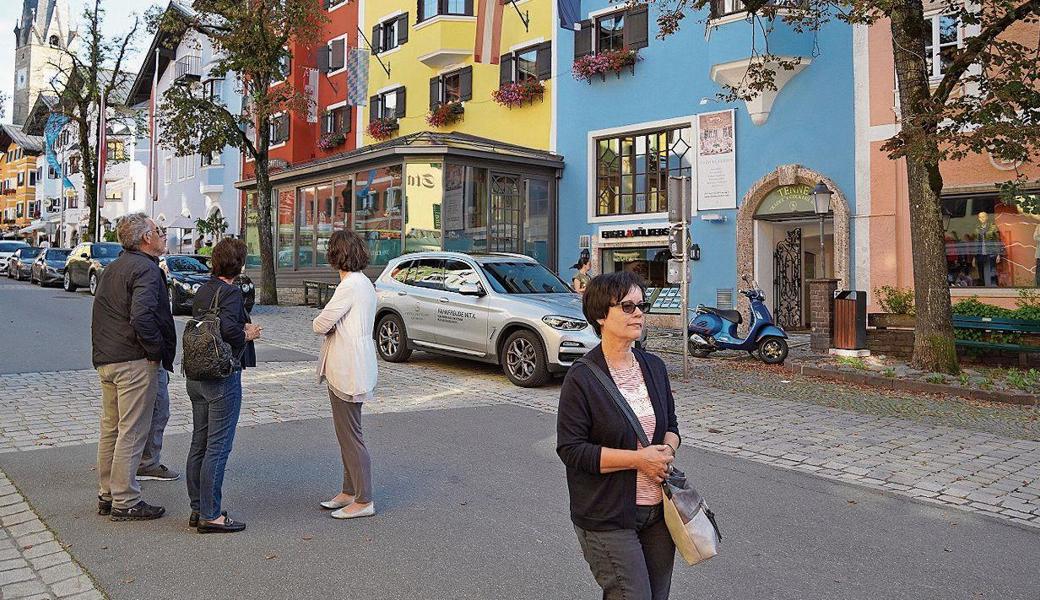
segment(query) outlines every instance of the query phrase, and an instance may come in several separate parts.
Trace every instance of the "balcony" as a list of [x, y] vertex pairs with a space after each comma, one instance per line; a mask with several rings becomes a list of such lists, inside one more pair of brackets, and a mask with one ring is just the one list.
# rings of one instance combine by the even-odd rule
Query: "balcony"
[[749, 5], [756, 7], [760, 5], [774, 7], [779, 10], [782, 9], [807, 9], [809, 4], [807, 0], [759, 0], [755, 1], [737, 0], [711, 0], [710, 5], [710, 19], [714, 20], [732, 15], [746, 13]]
[[201, 57], [197, 56], [184, 56], [176, 61], [175, 66], [175, 83], [186, 83], [197, 82], [201, 80], [202, 68]]
[[428, 19], [414, 26], [409, 43], [415, 44], [418, 60], [433, 69], [439, 69], [462, 62], [473, 55], [476, 30], [476, 17], [444, 15]]

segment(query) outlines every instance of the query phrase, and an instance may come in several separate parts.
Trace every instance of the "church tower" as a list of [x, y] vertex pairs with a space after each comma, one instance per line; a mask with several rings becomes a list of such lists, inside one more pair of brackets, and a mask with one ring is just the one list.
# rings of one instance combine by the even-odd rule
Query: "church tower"
[[14, 30], [16, 40], [15, 73], [12, 122], [19, 127], [23, 124], [39, 93], [52, 93], [51, 80], [60, 70], [55, 66], [69, 61], [63, 53], [65, 49], [73, 48], [77, 36], [66, 0], [23, 0], [23, 12]]

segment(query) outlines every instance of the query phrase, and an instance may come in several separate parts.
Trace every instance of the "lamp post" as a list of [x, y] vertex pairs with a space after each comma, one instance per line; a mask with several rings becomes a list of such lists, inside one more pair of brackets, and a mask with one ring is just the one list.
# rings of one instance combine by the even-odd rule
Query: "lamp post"
[[830, 211], [830, 204], [832, 192], [824, 182], [820, 181], [815, 187], [813, 191], [814, 207], [815, 211], [819, 218], [820, 228], [820, 242], [821, 272], [822, 276], [826, 278], [826, 265], [824, 235], [824, 221], [826, 216]]

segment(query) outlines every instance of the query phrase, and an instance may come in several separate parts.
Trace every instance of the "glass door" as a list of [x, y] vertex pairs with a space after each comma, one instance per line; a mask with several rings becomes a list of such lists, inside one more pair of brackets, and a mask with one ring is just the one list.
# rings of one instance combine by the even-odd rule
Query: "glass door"
[[523, 230], [524, 234], [524, 246], [523, 253], [534, 258], [542, 264], [551, 268], [550, 261], [550, 238], [549, 234], [550, 226], [550, 184], [547, 178], [525, 178], [526, 193]]
[[335, 199], [333, 191], [333, 185], [330, 183], [317, 186], [316, 191], [316, 227], [315, 231], [316, 239], [316, 266], [324, 266], [328, 264], [327, 257], [328, 244], [334, 228], [335, 212]]
[[523, 202], [520, 177], [516, 175], [493, 173], [491, 177], [490, 210], [490, 230], [488, 250], [494, 252], [522, 253], [521, 225]]
[[314, 187], [299, 188], [297, 202], [298, 246], [297, 255], [298, 259], [297, 268], [304, 268], [313, 267], [315, 260], [315, 253], [316, 193]]

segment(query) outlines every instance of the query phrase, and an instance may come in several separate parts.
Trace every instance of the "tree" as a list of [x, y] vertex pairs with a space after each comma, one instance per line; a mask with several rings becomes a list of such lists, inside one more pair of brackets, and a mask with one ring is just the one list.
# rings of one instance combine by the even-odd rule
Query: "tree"
[[196, 218], [195, 223], [196, 232], [199, 236], [214, 235], [219, 240], [226, 232], [228, 224], [225, 218], [218, 212], [214, 212], [209, 218]]
[[[138, 31], [137, 18], [126, 35], [107, 38], [101, 33], [105, 11], [101, 7], [101, 0], [94, 0], [93, 6], [87, 6], [82, 14], [85, 32], [81, 37], [82, 45], [77, 49], [63, 48], [56, 63], [50, 63], [58, 72], [50, 84], [59, 99], [57, 110], [66, 115], [77, 136], [83, 180], [84, 201], [89, 210], [88, 231], [84, 239], [95, 240], [98, 210], [97, 187], [98, 178], [105, 176], [97, 172], [97, 154], [108, 149], [97, 148], [99, 117], [107, 128], [120, 124], [132, 130], [144, 126], [139, 116], [122, 105], [127, 89], [133, 78], [133, 74], [122, 70]], [[117, 154], [109, 157], [109, 163], [128, 160]], [[104, 116], [99, 116], [102, 99], [108, 108]]]
[[197, 83], [173, 86], [166, 91], [158, 110], [158, 125], [163, 132], [162, 143], [180, 155], [219, 152], [228, 146], [238, 147], [253, 163], [255, 172], [261, 264], [260, 303], [277, 304], [277, 295], [273, 241], [273, 202], [269, 172], [272, 119], [278, 113], [299, 113], [307, 110], [309, 100], [304, 90], [295, 88], [289, 80], [271, 87], [286, 78], [284, 69], [291, 57], [290, 47], [309, 48], [320, 44], [327, 16], [320, 0], [197, 0], [190, 15], [170, 10], [157, 20], [157, 27], [169, 30], [189, 30], [209, 39], [215, 51], [215, 60], [209, 72], [209, 77], [222, 78], [231, 75], [237, 77], [244, 100], [243, 112], [235, 115], [220, 101], [208, 97]]
[[[899, 89], [901, 130], [882, 147], [892, 159], [906, 158], [916, 310], [917, 314], [913, 363], [916, 368], [952, 373], [958, 370], [953, 332], [940, 197], [943, 186], [939, 163], [986, 151], [1002, 161], [1025, 162], [1038, 155], [1040, 136], [1040, 46], [1023, 46], [1004, 35], [1014, 26], [1034, 26], [1040, 22], [1040, 0], [985, 0], [981, 3], [951, 0], [929, 3], [929, 9], [954, 15], [961, 25], [978, 30], [960, 47], [944, 49], [942, 80], [935, 86], [930, 85], [925, 47], [931, 45], [931, 30], [922, 0], [744, 0], [745, 9], [767, 39], [778, 20], [800, 32], [811, 34], [833, 20], [854, 25], [883, 25], [886, 18], [891, 28], [895, 70]], [[775, 90], [774, 77], [778, 69], [793, 69], [798, 63], [770, 54], [767, 43], [764, 49], [751, 48], [752, 62], [742, 82], [724, 89], [723, 99], [751, 99], [763, 91]], [[707, 7], [712, 0], [649, 0], [661, 7], [659, 37], [663, 38], [677, 31], [687, 13]], [[1003, 187], [1012, 195], [1025, 179], [1019, 174]]]
[[0, 91], [0, 120], [4, 119], [5, 115], [6, 105], [7, 99], [7, 95], [4, 91]]

